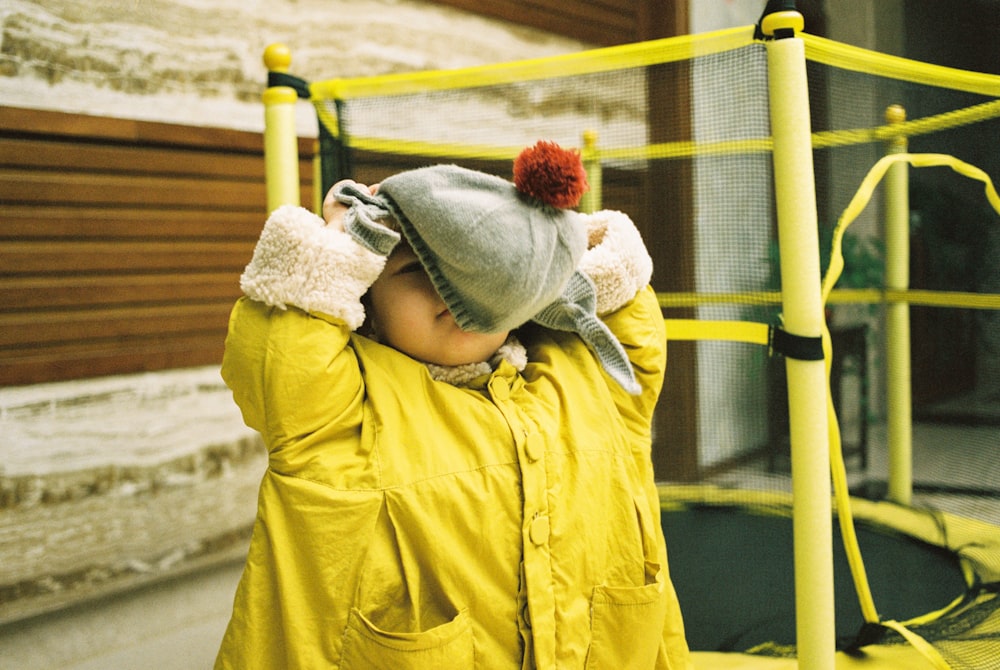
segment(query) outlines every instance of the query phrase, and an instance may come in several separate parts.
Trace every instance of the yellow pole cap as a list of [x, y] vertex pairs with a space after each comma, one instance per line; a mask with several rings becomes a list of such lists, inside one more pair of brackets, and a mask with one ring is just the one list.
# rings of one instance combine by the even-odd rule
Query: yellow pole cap
[[778, 31], [785, 30], [791, 30], [796, 33], [801, 32], [804, 28], [804, 19], [801, 13], [794, 11], [779, 11], [766, 15], [761, 21], [761, 30], [766, 37], [774, 37]]
[[903, 123], [906, 119], [906, 109], [901, 105], [897, 104], [893, 104], [888, 106], [885, 113], [885, 118], [888, 123], [893, 124]]
[[263, 60], [265, 65], [269, 71], [282, 72], [287, 72], [291, 64], [291, 53], [289, 48], [283, 43], [273, 43], [266, 48], [263, 55]]

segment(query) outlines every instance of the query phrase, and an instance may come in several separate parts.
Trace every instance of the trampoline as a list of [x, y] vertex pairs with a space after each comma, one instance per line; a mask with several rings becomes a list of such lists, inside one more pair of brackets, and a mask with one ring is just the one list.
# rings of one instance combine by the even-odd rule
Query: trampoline
[[[718, 669], [936, 668], [940, 670], [1000, 670], [1000, 467], [998, 430], [979, 434], [975, 446], [942, 453], [944, 480], [931, 482], [944, 497], [914, 495], [912, 440], [910, 318], [927, 321], [924, 309], [954, 313], [927, 368], [941, 379], [956, 367], [949, 355], [958, 335], [991, 332], [990, 319], [1000, 312], [1000, 293], [972, 270], [994, 268], [998, 254], [983, 251], [958, 279], [969, 285], [909, 284], [910, 239], [923, 243], [921, 260], [955, 257], [947, 244], [952, 220], [972, 221], [981, 234], [973, 248], [1000, 251], [1000, 198], [993, 187], [997, 153], [981, 146], [1000, 137], [1000, 77], [915, 63], [804, 34], [797, 12], [774, 12], [761, 25], [478, 68], [308, 82], [289, 74], [290, 50], [274, 44], [265, 54], [270, 84], [264, 95], [268, 208], [305, 201], [317, 209], [330, 184], [347, 177], [371, 184], [403, 169], [444, 161], [506, 176], [516, 152], [542, 137], [580, 148], [592, 188], [581, 209], [622, 209], [636, 222], [655, 260], [654, 280], [670, 339], [666, 388], [654, 425], [654, 465], [661, 484], [662, 525], [696, 667]], [[863, 465], [889, 451], [888, 502], [849, 497], [839, 424], [866, 432], [872, 417], [887, 426], [885, 440], [861, 440]], [[313, 173], [300, 175], [294, 105], [307, 98], [316, 109], [319, 132]], [[941, 222], [927, 214], [915, 232], [909, 193], [927, 196], [940, 189], [960, 194], [968, 210], [949, 204]], [[832, 350], [832, 332], [845, 311], [862, 344], [854, 353]], [[776, 454], [789, 446], [774, 441], [774, 427], [788, 425], [792, 472], [775, 472]], [[777, 364], [788, 395], [777, 401], [770, 392]], [[838, 285], [842, 272], [867, 282]], [[856, 219], [862, 232], [851, 238], [845, 232]], [[845, 401], [862, 397], [852, 417]]]
[[[660, 486], [662, 524], [670, 555], [670, 569], [685, 619], [689, 644], [695, 652], [753, 653], [766, 657], [791, 657], [796, 644], [792, 550], [792, 500], [790, 494], [700, 486]], [[908, 623], [925, 638], [936, 643], [950, 637], [953, 645], [973, 646], [985, 643], [982, 653], [995, 653], [996, 626], [1000, 615], [1000, 530], [996, 526], [941, 512], [922, 511], [889, 503], [853, 498], [852, 505], [859, 543], [876, 603], [882, 616]], [[891, 630], [865, 624], [839, 532], [834, 534], [837, 648], [846, 657], [861, 658], [870, 644], [903, 645], [904, 640]]]

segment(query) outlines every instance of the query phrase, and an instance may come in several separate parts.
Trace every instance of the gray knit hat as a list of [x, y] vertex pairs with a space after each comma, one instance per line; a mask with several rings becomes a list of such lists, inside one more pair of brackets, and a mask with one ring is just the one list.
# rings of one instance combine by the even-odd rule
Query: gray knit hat
[[542, 142], [527, 150], [515, 161], [515, 182], [453, 165], [438, 165], [399, 173], [382, 181], [375, 196], [348, 183], [335, 195], [351, 207], [345, 219], [345, 229], [367, 248], [386, 255], [398, 238], [378, 222], [391, 213], [460, 328], [474, 332], [498, 332], [511, 330], [533, 320], [546, 327], [578, 333], [598, 355], [604, 368], [631, 393], [639, 392], [632, 369], [621, 345], [595, 313], [595, 291], [592, 282], [576, 269], [588, 245], [586, 227], [579, 214], [567, 207], [575, 206], [586, 187], [586, 178], [577, 153], [563, 150], [552, 143]]

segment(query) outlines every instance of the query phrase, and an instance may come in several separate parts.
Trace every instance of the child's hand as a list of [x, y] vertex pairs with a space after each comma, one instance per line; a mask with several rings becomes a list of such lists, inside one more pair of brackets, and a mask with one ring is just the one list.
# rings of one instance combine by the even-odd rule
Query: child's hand
[[322, 214], [327, 226], [342, 232], [344, 231], [343, 220], [344, 215], [348, 210], [348, 206], [336, 198], [335, 194], [341, 185], [348, 182], [354, 183], [356, 187], [362, 190], [367, 189], [371, 194], [375, 194], [378, 189], [378, 184], [367, 186], [353, 182], [353, 180], [343, 180], [333, 185], [326, 195], [323, 202], [322, 209]]
[[337, 199], [335, 194], [338, 190], [340, 185], [350, 180], [343, 180], [334, 184], [325, 196], [322, 206], [322, 214], [327, 226], [342, 232], [344, 231], [343, 220], [344, 214], [348, 211], [348, 207]]

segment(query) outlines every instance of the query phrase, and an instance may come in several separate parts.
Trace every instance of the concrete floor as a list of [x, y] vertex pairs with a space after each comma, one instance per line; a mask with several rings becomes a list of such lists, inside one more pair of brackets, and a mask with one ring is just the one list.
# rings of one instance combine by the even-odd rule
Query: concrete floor
[[37, 617], [0, 628], [0, 669], [9, 670], [198, 670], [211, 668], [231, 611], [233, 597], [242, 569], [242, 564], [228, 564], [171, 581], [82, 605], [60, 612]]
[[[977, 425], [936, 422], [919, 422], [912, 425], [912, 452], [913, 506], [930, 510], [939, 510], [980, 520], [1000, 526], [1000, 423], [984, 423]], [[889, 477], [889, 453], [885, 423], [880, 423], [869, 426], [868, 466], [862, 470], [855, 459], [848, 459], [847, 466], [848, 481], [852, 491], [865, 491], [864, 497], [882, 498], [885, 493], [885, 483]], [[765, 458], [714, 476], [707, 482], [716, 486], [791, 491], [791, 481], [786, 458], [775, 472], [769, 470]]]

